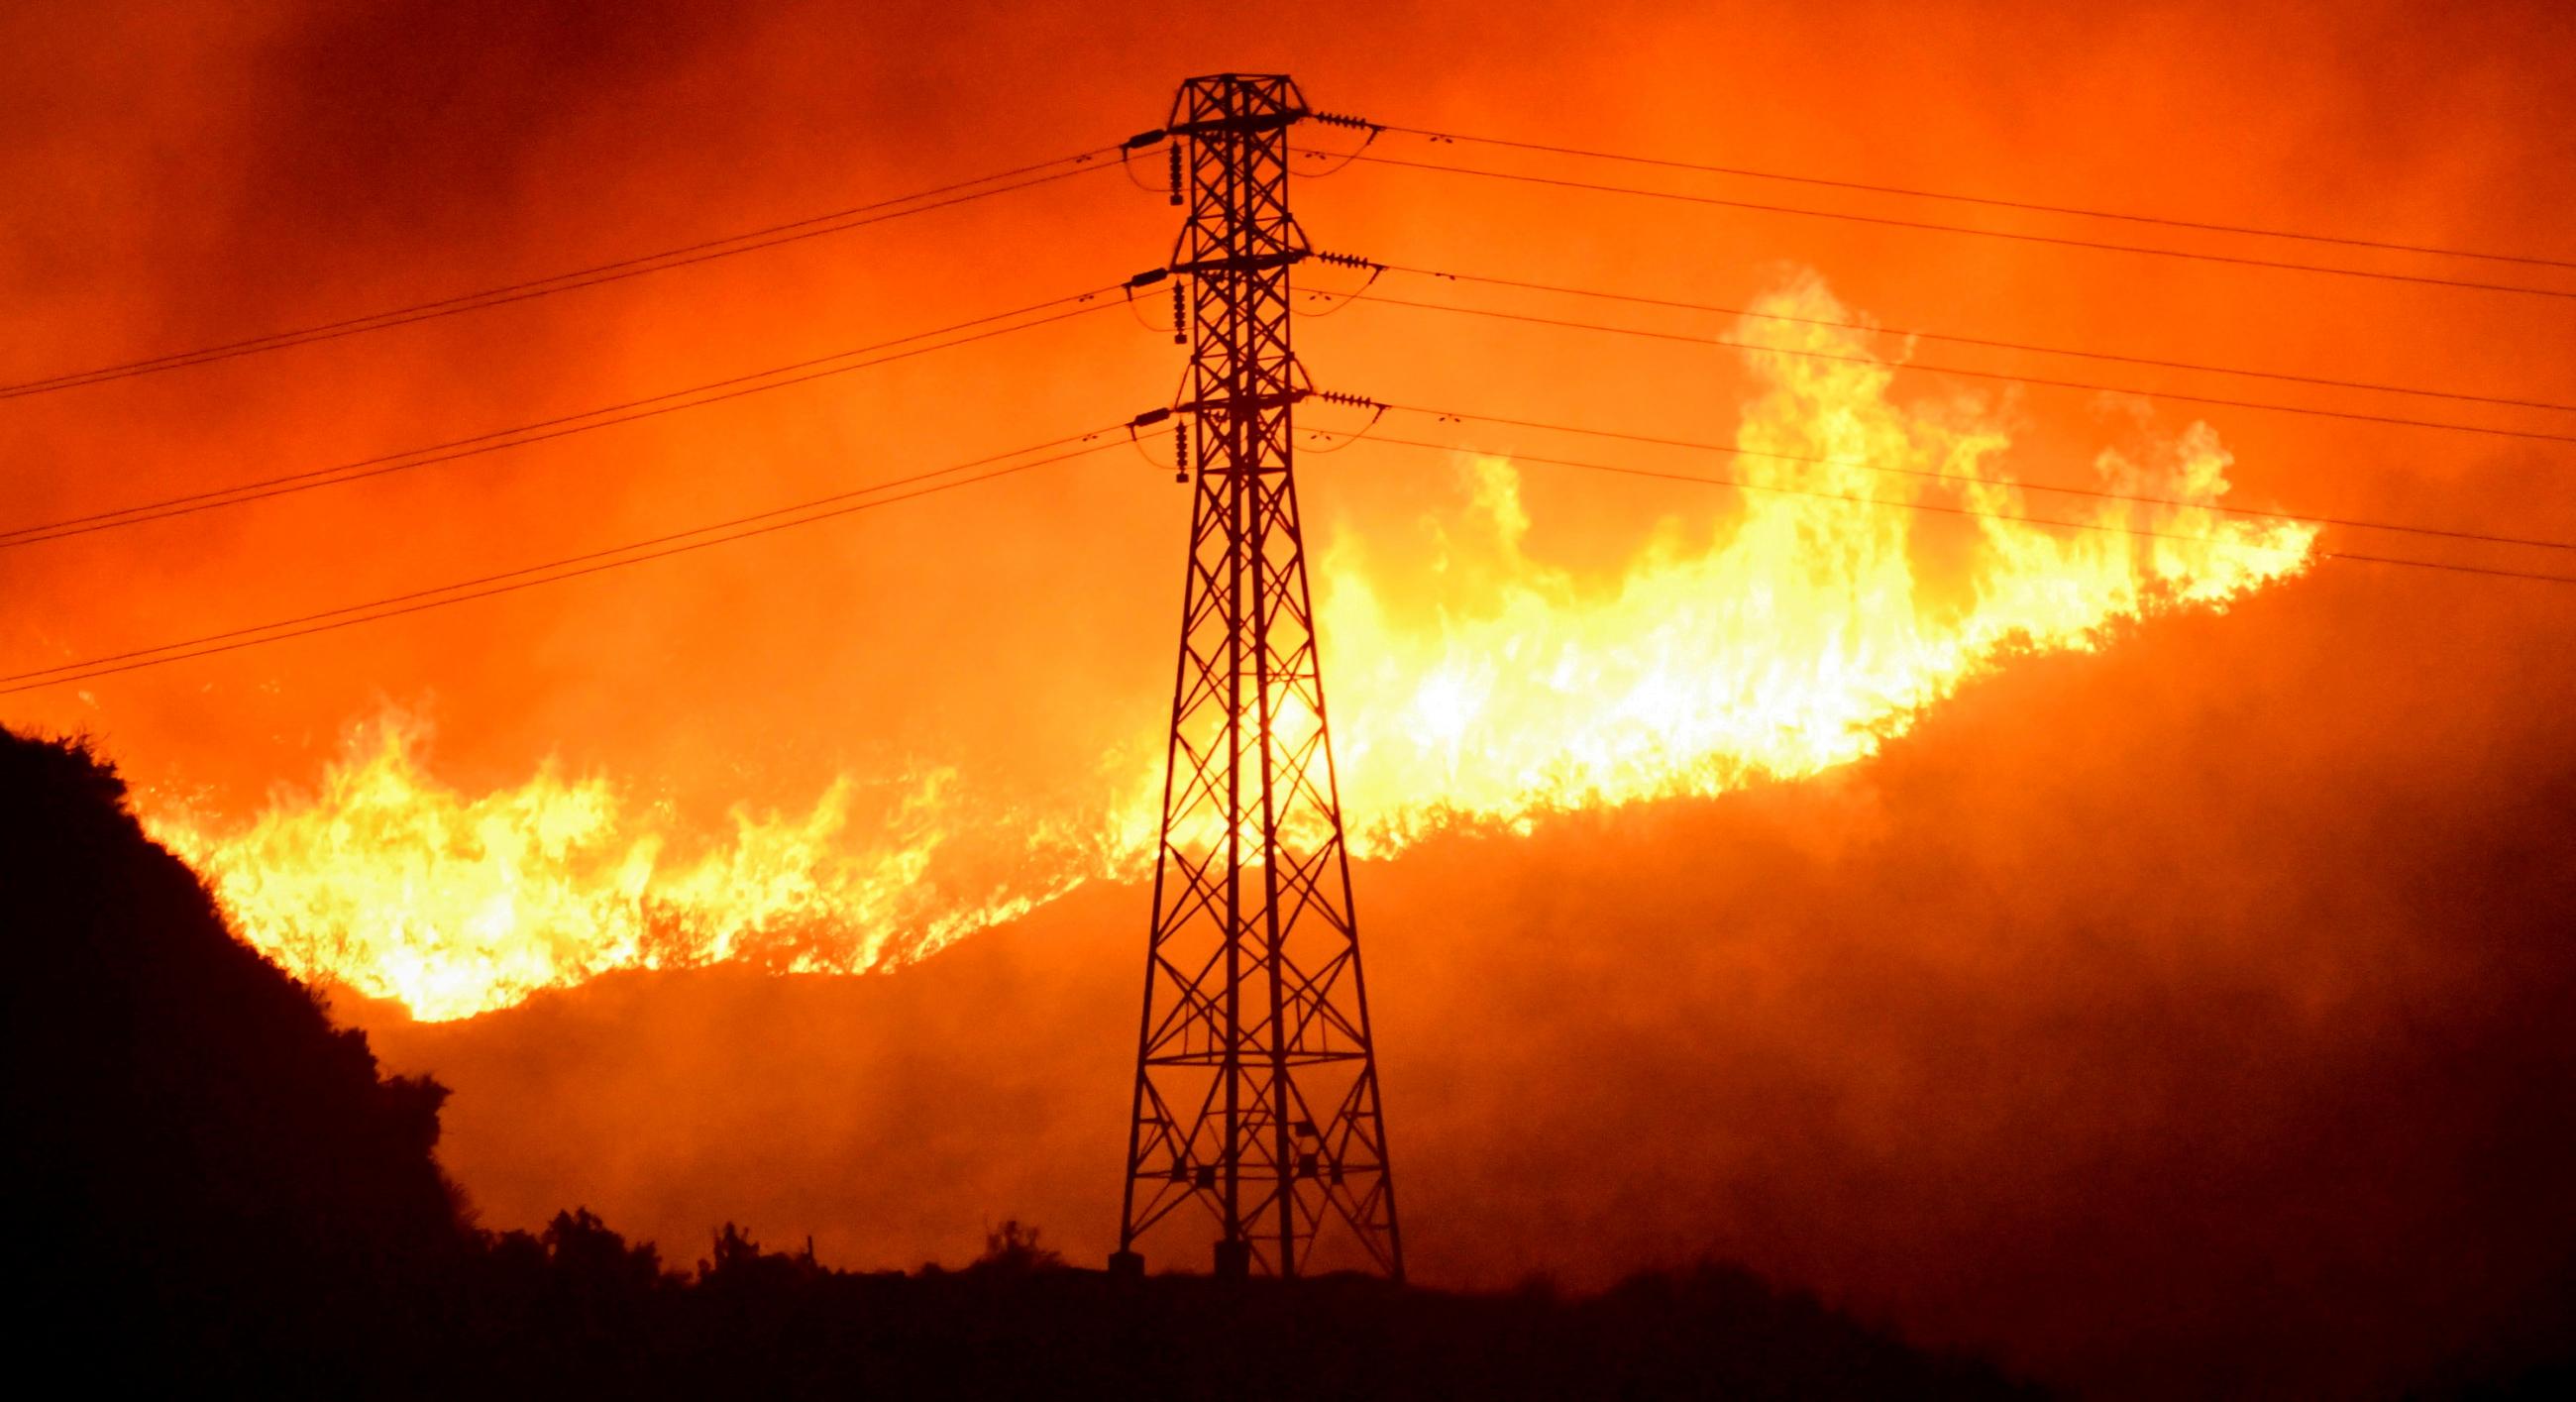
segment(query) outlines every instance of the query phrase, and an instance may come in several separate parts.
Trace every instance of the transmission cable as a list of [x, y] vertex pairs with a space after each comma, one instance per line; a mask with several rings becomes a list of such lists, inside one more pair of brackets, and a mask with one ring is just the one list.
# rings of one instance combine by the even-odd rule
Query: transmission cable
[[[1450, 453], [1486, 451], [1513, 461], [1588, 470], [1631, 477], [1734, 488], [1754, 492], [1828, 500], [1866, 507], [1892, 508], [2056, 528], [2170, 540], [2233, 549], [2287, 553], [2284, 547], [2102, 523], [2070, 521], [1983, 510], [1937, 502], [1895, 500], [1748, 482], [1736, 479], [1666, 472], [1589, 461], [1478, 449], [1465, 445], [1378, 436], [1369, 441], [1378, 444]], [[2336, 560], [2564, 584], [2576, 584], [2576, 576], [2361, 553], [2311, 549], [2300, 558]]]
[[1343, 296], [1373, 304], [1700, 345], [1724, 347], [1812, 360], [1855, 364], [1892, 370], [1906, 368], [1928, 372], [2072, 390], [2129, 395], [2187, 403], [2547, 442], [2576, 443], [2576, 434], [2484, 426], [2161, 390], [2152, 390], [1923, 362], [1891, 362], [1868, 354], [1849, 354], [1766, 345], [1725, 338], [1539, 316], [1531, 314], [1371, 295], [1318, 293], [1320, 297]]
[[[1, 695], [182, 661], [353, 626], [577, 578], [853, 514], [1119, 448], [1123, 439], [1092, 443], [1124, 425], [1109, 426], [925, 472], [876, 482], [803, 502], [519, 568], [266, 623], [0, 677]], [[953, 475], [1057, 448], [1062, 451], [963, 477]], [[873, 500], [856, 500], [908, 485], [916, 489]]]
[[1384, 410], [1446, 420], [1480, 423], [1823, 467], [1852, 469], [1983, 487], [2046, 492], [2113, 502], [2193, 510], [2311, 525], [2382, 531], [2485, 544], [2576, 552], [2576, 541], [2520, 536], [2370, 519], [2237, 506], [2034, 481], [2006, 481], [1932, 469], [1743, 448], [1733, 445], [1404, 404], [1385, 404]]
[[529, 280], [243, 340], [0, 386], [0, 399], [36, 395], [314, 343], [475, 311], [710, 261], [944, 209], [1109, 168], [1099, 157], [1121, 149], [1113, 145], [789, 222]]
[[[886, 341], [642, 398], [400, 452], [0, 532], [0, 550], [181, 516], [465, 459], [774, 390], [1073, 319], [1120, 304], [1104, 299], [1121, 287], [1115, 284]], [[937, 337], [949, 338], [900, 350], [891, 349]]]
[[2337, 235], [2312, 233], [1964, 194], [1668, 159], [1463, 133], [1371, 123], [1376, 130], [1426, 138], [1435, 142], [1458, 142], [1654, 167], [2043, 213], [2102, 219], [2207, 232], [2275, 238], [2340, 246], [2576, 270], [2576, 260], [2501, 253]]
[[1609, 301], [1904, 337], [1984, 348], [2088, 359], [2154, 368], [2226, 375], [2322, 387], [2413, 396], [2496, 406], [2576, 413], [2576, 403], [2512, 398], [2156, 358], [1849, 321], [1843, 321], [1558, 284], [1364, 260], [1370, 270], [1442, 281], [1468, 283]]
[[1412, 160], [1360, 152], [1349, 159], [1385, 166], [1676, 202], [2094, 250], [2402, 283], [2576, 300], [2576, 290], [2364, 269], [2222, 253], [2178, 249], [1795, 206]]

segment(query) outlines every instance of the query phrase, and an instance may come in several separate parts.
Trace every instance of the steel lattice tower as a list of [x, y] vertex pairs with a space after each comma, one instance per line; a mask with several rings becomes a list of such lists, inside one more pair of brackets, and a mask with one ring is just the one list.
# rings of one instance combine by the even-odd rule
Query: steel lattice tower
[[1185, 151], [1187, 219], [1171, 267], [1189, 281], [1190, 361], [1182, 414], [1196, 420], [1193, 508], [1117, 1270], [1140, 1272], [1139, 1238], [1176, 1213], [1212, 1218], [1219, 1277], [1354, 1267], [1402, 1279], [1403, 1266], [1292, 466], [1293, 406], [1310, 388], [1290, 348], [1289, 271], [1309, 251], [1288, 207], [1287, 131], [1308, 114], [1296, 85], [1284, 76], [1223, 75], [1186, 81], [1165, 130]]

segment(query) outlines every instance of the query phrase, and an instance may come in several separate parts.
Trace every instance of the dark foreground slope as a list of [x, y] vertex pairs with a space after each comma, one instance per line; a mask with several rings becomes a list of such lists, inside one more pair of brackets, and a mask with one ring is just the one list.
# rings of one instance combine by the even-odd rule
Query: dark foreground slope
[[519, 1379], [542, 1387], [725, 1394], [743, 1388], [888, 1396], [1127, 1396], [1157, 1398], [1992, 1398], [2041, 1395], [2006, 1383], [1984, 1363], [1922, 1354], [1801, 1297], [1783, 1297], [1741, 1271], [1719, 1268], [1639, 1277], [1601, 1295], [1570, 1301], [1545, 1293], [1466, 1295], [1403, 1288], [1356, 1276], [1223, 1287], [1201, 1275], [1118, 1282], [1097, 1271], [1066, 1269], [1025, 1248], [1002, 1245], [963, 1271], [832, 1273], [799, 1256], [762, 1253], [728, 1229], [690, 1279], [654, 1275], [649, 1260], [582, 1218], [559, 1217], [540, 1240], [517, 1238], [488, 1302], [548, 1325], [511, 1333]]
[[19, 1261], [32, 1266], [37, 1350], [61, 1349], [89, 1370], [220, 1367], [224, 1360], [295, 1355], [332, 1365], [374, 1347], [375, 1323], [399, 1309], [414, 1279], [463, 1251], [452, 1192], [432, 1157], [443, 1090], [430, 1080], [381, 1077], [363, 1033], [335, 1029], [307, 990], [233, 938], [193, 872], [138, 831], [114, 770], [79, 747], [0, 734], [0, 930], [6, 933], [4, 1145], [0, 1165]]
[[967, 1270], [859, 1275], [760, 1249], [728, 1228], [692, 1274], [677, 1274], [585, 1213], [560, 1215], [542, 1234], [479, 1232], [465, 1218], [433, 1155], [444, 1091], [429, 1079], [381, 1076], [364, 1034], [335, 1028], [307, 990], [232, 938], [198, 878], [139, 831], [114, 771], [82, 748], [0, 732], [0, 927], [10, 940], [4, 1029], [7, 1135], [0, 1159], [17, 1276], [39, 1305], [22, 1318], [21, 1366], [89, 1393], [247, 1391], [294, 1395], [822, 1395], [934, 1396], [1983, 1398], [2023, 1395], [1981, 1363], [1926, 1354], [1727, 1267], [1642, 1276], [1596, 1297], [1445, 1294], [1350, 1278], [1226, 1288], [1192, 1276], [1124, 1283], [1064, 1268], [1013, 1233]]

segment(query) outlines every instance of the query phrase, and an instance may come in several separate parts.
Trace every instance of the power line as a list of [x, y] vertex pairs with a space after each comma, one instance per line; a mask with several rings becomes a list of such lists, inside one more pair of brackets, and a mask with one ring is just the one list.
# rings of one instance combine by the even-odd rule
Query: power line
[[2398, 273], [2211, 252], [2195, 251], [1803, 207], [1410, 160], [1357, 152], [1350, 160], [1394, 167], [1693, 204], [2042, 244], [2231, 265], [2334, 275], [2373, 280], [2576, 300], [2576, 289], [2558, 289], [2419, 274]]
[[2576, 551], [2576, 541], [2525, 537], [2369, 519], [2235, 506], [2032, 481], [2003, 481], [1937, 470], [1741, 448], [1732, 445], [1411, 405], [1387, 404], [1385, 410], [1457, 421], [1466, 421], [1815, 466], [1852, 469], [1970, 485], [2045, 492], [2121, 503], [2207, 511], [2237, 516], [2314, 525], [2393, 532], [2483, 544]]
[[1881, 334], [1986, 348], [2088, 359], [2139, 366], [2226, 375], [2324, 387], [2442, 399], [2467, 403], [2576, 413], [2576, 404], [2475, 394], [2164, 359], [1906, 328], [1800, 316], [1719, 305], [1440, 269], [1368, 262], [1368, 268], [1402, 275], [1660, 307]]
[[[879, 482], [821, 498], [529, 566], [285, 619], [0, 677], [0, 696], [250, 648], [574, 579], [866, 511], [1122, 447], [1123, 439], [1081, 447], [876, 500], [852, 500], [1116, 432], [1119, 424], [931, 471]], [[2169, 540], [2239, 549], [2279, 549], [2177, 532], [1979, 510], [1935, 502], [1901, 501], [1511, 452], [1512, 461], [1846, 503]], [[2312, 550], [2308, 557], [2575, 585], [2575, 576], [2340, 551]], [[1467, 445], [1373, 436], [1366, 442], [1440, 452], [1486, 451]], [[1601, 436], [1667, 441], [1602, 431]], [[2516, 542], [2568, 548], [2559, 542]], [[1419, 413], [1441, 412], [1389, 405]]]
[[[792, 386], [1060, 322], [1120, 304], [1098, 299], [1121, 288], [1115, 284], [895, 339], [652, 396], [410, 450], [47, 523], [0, 531], [0, 550], [88, 534], [456, 461]], [[942, 336], [951, 338], [898, 351], [891, 348]], [[1044, 316], [1033, 315], [1069, 305], [1071, 309]], [[956, 336], [980, 325], [988, 329]]]
[[2547, 442], [2576, 443], [2576, 434], [2513, 429], [2167, 391], [2136, 388], [1921, 362], [1890, 362], [1867, 354], [1848, 354], [1764, 345], [1721, 337], [1703, 336], [1373, 295], [1320, 292], [1309, 294], [1320, 298], [1345, 297], [1380, 305], [1472, 316], [1706, 346], [1717, 346], [1806, 359], [1921, 371], [2081, 391], [2124, 394], [2188, 403]]
[[[1965, 517], [2000, 520], [2048, 528], [2078, 530], [2169, 540], [2234, 549], [2280, 551], [2278, 547], [2152, 529], [2063, 520], [1981, 510], [1935, 502], [1902, 501], [1748, 482], [1737, 479], [1681, 474], [1586, 461], [1480, 449], [1467, 445], [1377, 436], [1368, 442], [1448, 453], [1488, 451], [1515, 462], [1565, 467], [1632, 477], [1703, 485], [1732, 487], [1747, 491], [1829, 500], [1867, 507], [1900, 509]], [[2576, 585], [2576, 576], [2337, 551], [2310, 550], [2304, 557]]]
[[2264, 237], [2332, 245], [2576, 270], [2576, 260], [2512, 254], [2205, 221], [1973, 195], [1676, 160], [1413, 127], [1371, 124], [1373, 129], [1441, 141], [1460, 142], [1639, 165], [2052, 214], [2094, 218], [2207, 232]]
[[948, 208], [1109, 168], [1098, 157], [1121, 148], [1110, 145], [986, 176], [754, 230], [538, 278], [244, 340], [0, 386], [0, 399], [42, 394], [345, 337], [495, 307], [724, 258]]
[[0, 677], [0, 694], [9, 694], [213, 655], [429, 610], [596, 574], [928, 496], [1121, 447], [1124, 439], [1081, 447], [875, 500], [853, 500], [1102, 436], [1122, 426], [1110, 426], [918, 474], [881, 481], [809, 501], [525, 567], [295, 617]]

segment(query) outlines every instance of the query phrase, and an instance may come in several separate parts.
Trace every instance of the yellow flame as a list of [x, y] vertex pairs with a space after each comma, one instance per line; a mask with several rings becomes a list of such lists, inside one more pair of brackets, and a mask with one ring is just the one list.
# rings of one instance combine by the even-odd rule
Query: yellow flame
[[244, 936], [299, 976], [340, 981], [368, 996], [397, 999], [424, 1021], [468, 1016], [619, 969], [684, 967], [737, 960], [784, 972], [852, 972], [921, 957], [976, 929], [1023, 914], [1099, 869], [1100, 860], [1043, 829], [1031, 841], [1035, 882], [963, 895], [926, 878], [944, 840], [938, 773], [905, 786], [873, 842], [851, 832], [856, 783], [837, 779], [804, 814], [732, 812], [729, 834], [677, 857], [668, 815], [625, 798], [606, 778], [565, 779], [551, 762], [523, 785], [471, 797], [432, 777], [421, 761], [426, 727], [395, 713], [357, 727], [316, 793], [279, 795], [250, 825], [223, 831], [168, 808], [148, 815], [153, 834], [208, 875]]
[[[2011, 439], [1974, 400], [1907, 409], [1887, 397], [1893, 373], [1857, 331], [1812, 324], [1853, 318], [1811, 277], [1755, 306], [1804, 323], [1746, 318], [1733, 337], [1767, 347], [1746, 357], [1769, 391], [1749, 407], [1735, 442], [1745, 455], [1683, 469], [1759, 487], [1718, 508], [1718, 543], [1694, 549], [1661, 537], [1608, 592], [1528, 556], [1520, 473], [1503, 457], [1461, 455], [1478, 534], [1452, 534], [1442, 572], [1470, 580], [1464, 606], [1424, 627], [1405, 623], [1355, 561], [1328, 556], [1322, 621], [1349, 815], [1378, 850], [1458, 816], [1515, 822], [1546, 811], [1724, 790], [1755, 776], [1797, 777], [1860, 758], [2010, 649], [2090, 648], [2109, 625], [2175, 604], [2215, 604], [2305, 567], [2312, 528], [2215, 512], [2231, 459], [2207, 425], [2195, 424], [2148, 459], [2105, 449], [2082, 487], [2181, 504], [2026, 494], [1997, 465]], [[1943, 529], [1968, 533], [1958, 578], [1941, 589], [1921, 577], [1929, 536]], [[2029, 524], [2033, 517], [2078, 524], [2073, 530]]]
[[[1369, 541], [1343, 534], [1323, 551], [1317, 584], [1347, 822], [1359, 850], [1382, 854], [1457, 820], [1521, 826], [1548, 812], [1726, 790], [1754, 778], [1802, 776], [1867, 756], [1929, 706], [2017, 649], [2091, 648], [2109, 626], [2168, 607], [2217, 604], [2307, 567], [2312, 529], [2214, 512], [2231, 458], [2203, 424], [2144, 451], [2101, 451], [2087, 485], [2134, 500], [2026, 496], [2000, 463], [2012, 440], [1996, 411], [1974, 399], [1901, 406], [1888, 396], [1896, 366], [1875, 357], [1861, 332], [1748, 317], [1734, 334], [1764, 392], [1748, 406], [1723, 473], [1757, 490], [1709, 495], [1696, 520], [1678, 520], [1607, 583], [1534, 556], [1519, 471], [1501, 456], [1460, 456], [1469, 505], [1434, 562], [1437, 584], [1410, 589], [1370, 564]], [[864, 839], [851, 822], [856, 781], [834, 781], [806, 814], [732, 814], [730, 833], [682, 854], [670, 818], [601, 778], [567, 779], [550, 763], [522, 786], [469, 797], [423, 768], [420, 727], [396, 719], [361, 728], [315, 794], [282, 796], [248, 826], [227, 829], [156, 810], [154, 832], [212, 876], [244, 935], [301, 976], [334, 978], [430, 1020], [467, 1016], [611, 971], [745, 960], [783, 971], [857, 971], [903, 962], [1102, 876], [1137, 874], [1153, 852], [1162, 786], [1159, 765], [1089, 813], [1020, 823], [1032, 836], [1007, 879], [958, 886], [930, 875], [948, 831], [941, 773], [913, 779]], [[1755, 309], [1826, 323], [1853, 319], [1812, 276], [1768, 297]], [[2044, 517], [2093, 529], [2050, 529], [2011, 517]]]

